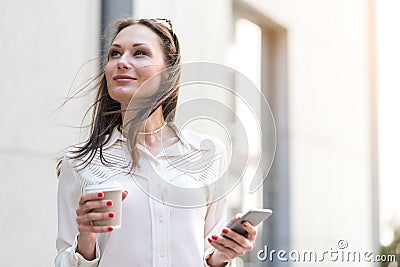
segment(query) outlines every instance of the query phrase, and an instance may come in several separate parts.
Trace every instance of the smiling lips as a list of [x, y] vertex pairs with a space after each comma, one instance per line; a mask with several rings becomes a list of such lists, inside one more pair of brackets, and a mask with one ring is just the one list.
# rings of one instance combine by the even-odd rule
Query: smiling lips
[[129, 75], [115, 75], [113, 78], [114, 81], [119, 82], [128, 82], [138, 80], [134, 77]]

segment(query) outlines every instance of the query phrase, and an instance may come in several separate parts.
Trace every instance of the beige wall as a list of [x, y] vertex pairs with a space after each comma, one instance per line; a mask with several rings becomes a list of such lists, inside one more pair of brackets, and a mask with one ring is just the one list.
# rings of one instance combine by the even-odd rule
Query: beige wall
[[[99, 1], [56, 1], [44, 0], [38, 1], [20, 0], [18, 1], [1, 1], [0, 54], [1, 58], [0, 71], [1, 80], [0, 101], [0, 168], [1, 172], [0, 187], [0, 249], [1, 253], [0, 266], [54, 266], [56, 230], [56, 193], [57, 179], [55, 175], [55, 159], [63, 148], [77, 141], [77, 130], [61, 126], [61, 123], [76, 126], [80, 125], [79, 103], [72, 104], [62, 112], [49, 116], [61, 103], [73, 81], [75, 73], [86, 61], [98, 55]], [[89, 64], [81, 73], [82, 77], [94, 66]]]

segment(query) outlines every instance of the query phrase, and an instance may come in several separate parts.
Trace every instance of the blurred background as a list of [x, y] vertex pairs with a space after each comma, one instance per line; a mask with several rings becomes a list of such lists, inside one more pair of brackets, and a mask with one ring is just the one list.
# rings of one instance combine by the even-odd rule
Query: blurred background
[[[275, 214], [262, 225], [255, 249], [240, 259], [240, 266], [398, 266], [397, 262], [348, 262], [344, 261], [302, 262], [271, 260], [260, 261], [257, 255], [260, 250], [313, 250], [319, 253], [338, 248], [339, 239], [347, 243], [346, 251], [370, 252], [376, 254], [400, 254], [400, 220], [398, 159], [400, 128], [397, 116], [400, 112], [399, 47], [400, 3], [396, 0], [208, 0], [198, 1], [170, 0], [70, 0], [66, 1], [42, 0], [0, 0], [0, 59], [0, 168], [1, 172], [0, 187], [0, 266], [53, 266], [57, 225], [56, 197], [57, 183], [55, 165], [65, 148], [79, 141], [83, 116], [91, 101], [91, 96], [75, 99], [60, 107], [67, 96], [99, 70], [103, 28], [114, 18], [129, 16], [140, 18], [170, 18], [181, 42], [183, 62], [206, 61], [228, 65], [245, 74], [268, 99], [274, 115], [277, 129], [277, 149], [274, 163], [266, 181], [256, 193], [250, 194], [245, 180], [230, 195], [230, 215], [251, 208], [272, 208]], [[268, 144], [263, 144], [256, 149], [263, 150]], [[233, 137], [240, 142], [240, 136]]]

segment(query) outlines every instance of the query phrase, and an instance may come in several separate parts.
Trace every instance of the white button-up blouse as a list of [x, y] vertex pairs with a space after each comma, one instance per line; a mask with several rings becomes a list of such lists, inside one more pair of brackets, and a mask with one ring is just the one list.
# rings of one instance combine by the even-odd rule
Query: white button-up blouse
[[[224, 144], [216, 138], [184, 130], [179, 133], [179, 141], [154, 156], [144, 147], [137, 143], [139, 155], [139, 168], [130, 174], [124, 155], [126, 146], [125, 138], [116, 128], [103, 148], [104, 158], [112, 164], [103, 165], [97, 153], [89, 165], [83, 168], [79, 166], [80, 160], [71, 158], [71, 151], [67, 152], [62, 162], [58, 191], [58, 234], [56, 243], [58, 254], [55, 260], [55, 267], [86, 266], [112, 267], [145, 266], [175, 266], [194, 267], [207, 266], [206, 259], [214, 250], [207, 240], [210, 235], [219, 234], [225, 225], [227, 206], [225, 197], [215, 201], [209, 201], [217, 190], [208, 187], [213, 183], [226, 171], [226, 152]], [[76, 218], [76, 210], [82, 193], [87, 185], [104, 183], [118, 180], [129, 193], [123, 204], [122, 227], [109, 233], [98, 234], [96, 242], [96, 259], [88, 261], [76, 252], [78, 229]], [[215, 152], [210, 163], [200, 168], [196, 164], [201, 161], [203, 145], [204, 140], [212, 141]], [[200, 160], [194, 160], [196, 153]], [[229, 265], [235, 265], [233, 260]]]

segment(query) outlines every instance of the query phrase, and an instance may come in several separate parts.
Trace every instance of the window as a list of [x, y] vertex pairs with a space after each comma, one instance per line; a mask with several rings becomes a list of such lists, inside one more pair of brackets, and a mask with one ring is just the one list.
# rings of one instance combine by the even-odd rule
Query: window
[[[269, 158], [275, 144], [267, 140], [262, 140], [256, 135], [249, 137], [249, 146], [250, 154], [256, 154], [263, 150], [263, 160], [262, 173], [249, 173], [249, 175], [268, 175], [261, 188], [252, 194], [248, 193], [251, 179], [244, 178], [240, 187], [234, 191], [232, 198], [239, 198], [235, 209], [245, 211], [251, 208], [270, 208], [274, 210], [274, 215], [265, 222], [255, 245], [254, 250], [242, 259], [252, 266], [278, 266], [284, 262], [262, 262], [257, 260], [257, 251], [261, 249], [266, 245], [272, 249], [290, 249], [290, 239], [289, 216], [290, 212], [289, 201], [289, 151], [287, 101], [286, 30], [269, 18], [259, 12], [249, 5], [240, 1], [234, 1], [234, 44], [230, 56], [230, 61], [235, 68], [250, 79], [267, 99], [273, 114], [276, 126], [277, 145], [274, 162], [270, 171]], [[250, 98], [258, 98], [257, 104], [251, 108], [261, 117], [269, 115], [265, 113], [265, 105], [261, 94], [251, 92], [240, 86], [240, 81], [236, 80], [235, 89], [240, 94], [252, 94]], [[268, 122], [262, 121], [263, 136], [271, 134], [274, 130]], [[239, 102], [236, 106], [238, 113], [245, 113], [245, 109]], [[256, 127], [250, 122], [246, 127], [252, 128]]]

